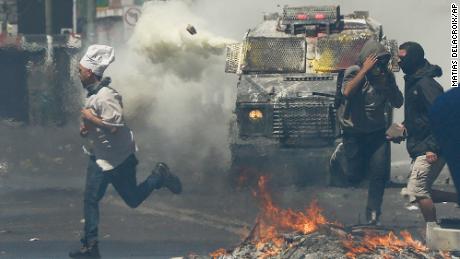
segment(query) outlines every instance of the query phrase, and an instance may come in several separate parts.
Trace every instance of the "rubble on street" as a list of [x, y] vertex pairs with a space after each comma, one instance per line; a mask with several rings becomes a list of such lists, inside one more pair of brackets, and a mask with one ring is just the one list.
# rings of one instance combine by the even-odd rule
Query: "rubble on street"
[[280, 208], [275, 206], [269, 193], [266, 188], [267, 179], [263, 177], [259, 178], [258, 190], [254, 194], [259, 199], [261, 206], [261, 211], [252, 230], [243, 242], [235, 248], [229, 249], [218, 249], [207, 257], [188, 257], [196, 259], [200, 258], [229, 259], [237, 258], [306, 259], [326, 258], [335, 259], [341, 258], [372, 259], [383, 258], [387, 259], [394, 258], [433, 259], [452, 258], [448, 252], [436, 251], [431, 251], [420, 241], [414, 239], [408, 231], [397, 233], [383, 227], [366, 225], [346, 227], [334, 222], [330, 222], [322, 215], [322, 211], [316, 202], [312, 202], [310, 206], [303, 212]]

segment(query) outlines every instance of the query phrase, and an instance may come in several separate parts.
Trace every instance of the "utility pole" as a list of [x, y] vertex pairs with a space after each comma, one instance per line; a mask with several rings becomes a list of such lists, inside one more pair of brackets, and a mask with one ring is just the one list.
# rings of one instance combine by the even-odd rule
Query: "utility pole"
[[53, 13], [52, 0], [45, 0], [45, 31], [47, 35], [51, 35], [54, 34], [53, 31]]
[[2, 6], [3, 16], [4, 14], [3, 20], [1, 24], [1, 32], [5, 34], [6, 36], [7, 32], [7, 28], [9, 12], [10, 12], [8, 5], [5, 0], [4, 2], [3, 0]]
[[93, 44], [96, 40], [96, 23], [95, 25], [96, 19], [96, 0], [87, 0], [87, 39], [89, 44]]
[[72, 32], [75, 34], [77, 34], [77, 0], [73, 0], [72, 9]]

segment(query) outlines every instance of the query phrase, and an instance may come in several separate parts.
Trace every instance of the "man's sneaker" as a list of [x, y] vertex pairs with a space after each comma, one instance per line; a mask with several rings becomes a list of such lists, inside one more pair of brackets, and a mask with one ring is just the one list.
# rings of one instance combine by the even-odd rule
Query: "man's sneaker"
[[83, 243], [81, 248], [75, 251], [70, 252], [69, 255], [71, 258], [88, 259], [97, 259], [101, 258], [98, 247], [98, 243], [99, 242], [95, 241], [88, 244], [84, 242]]
[[160, 188], [165, 187], [169, 189], [172, 193], [176, 194], [180, 194], [182, 191], [182, 185], [180, 179], [175, 175], [171, 173], [168, 167], [165, 163], [159, 162], [153, 170], [152, 173], [153, 174], [159, 175], [161, 177], [161, 181]]
[[380, 226], [381, 224], [379, 217], [380, 219], [380, 213], [374, 210], [367, 209], [366, 212], [367, 225]]

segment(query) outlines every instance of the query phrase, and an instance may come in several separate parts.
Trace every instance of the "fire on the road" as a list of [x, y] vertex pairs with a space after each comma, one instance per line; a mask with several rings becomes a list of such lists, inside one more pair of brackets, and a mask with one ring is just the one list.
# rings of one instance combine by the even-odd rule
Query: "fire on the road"
[[[343, 246], [350, 251], [346, 254], [350, 258], [355, 258], [361, 254], [371, 253], [378, 250], [378, 248], [383, 247], [390, 251], [395, 252], [399, 252], [405, 249], [410, 248], [417, 252], [423, 253], [428, 252], [428, 248], [421, 243], [420, 241], [414, 240], [410, 233], [406, 231], [402, 231], [400, 234], [402, 238], [400, 238], [392, 232], [391, 232], [386, 235], [377, 235], [371, 232], [367, 233], [364, 237], [360, 242], [356, 242], [350, 234], [348, 237], [348, 239], [343, 241]], [[391, 258], [393, 257], [387, 254], [382, 254], [382, 257], [386, 258]]]
[[[321, 209], [316, 201], [312, 202], [309, 207], [302, 211], [295, 211], [291, 209], [283, 209], [275, 205], [267, 188], [267, 177], [261, 176], [258, 182], [258, 190], [253, 192], [254, 196], [258, 198], [261, 208], [254, 227], [245, 241], [253, 244], [256, 248], [258, 252], [258, 258], [267, 258], [279, 255], [286, 245], [292, 245], [287, 243], [283, 234], [292, 233], [292, 232], [306, 235], [316, 232], [322, 228], [334, 227], [341, 228], [341, 225], [337, 223], [331, 223], [322, 213]], [[399, 252], [406, 249], [423, 254], [428, 252], [428, 248], [419, 241], [413, 239], [410, 233], [406, 231], [400, 232], [400, 237], [392, 232], [384, 235], [370, 231], [365, 233], [363, 237], [355, 238], [350, 233], [342, 236], [342, 246], [347, 251], [346, 256], [349, 258], [356, 258], [360, 255], [365, 254], [378, 254], [383, 258], [388, 259], [394, 257], [390, 254]], [[220, 249], [210, 254], [211, 258], [218, 258], [228, 254], [228, 250]], [[449, 254], [443, 254], [443, 258], [450, 258]]]
[[261, 206], [261, 211], [256, 221], [255, 227], [252, 232], [250, 238], [256, 243], [256, 247], [259, 249], [267, 248], [266, 257], [270, 256], [277, 255], [281, 249], [284, 242], [284, 239], [281, 234], [287, 232], [298, 232], [304, 234], [308, 234], [317, 230], [322, 225], [328, 223], [327, 219], [321, 214], [321, 210], [316, 202], [314, 202], [303, 212], [299, 211], [297, 212], [290, 209], [283, 209], [278, 207], [274, 204], [271, 196], [267, 189], [267, 177], [261, 176], [258, 182], [258, 191], [253, 194], [259, 199]]

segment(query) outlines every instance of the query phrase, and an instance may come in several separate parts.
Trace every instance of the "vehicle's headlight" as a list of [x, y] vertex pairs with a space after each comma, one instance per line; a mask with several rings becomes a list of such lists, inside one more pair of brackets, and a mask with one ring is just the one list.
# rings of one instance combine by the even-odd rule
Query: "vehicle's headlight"
[[249, 117], [251, 121], [259, 121], [263, 118], [263, 114], [261, 110], [255, 109], [256, 110], [251, 110], [249, 113]]

